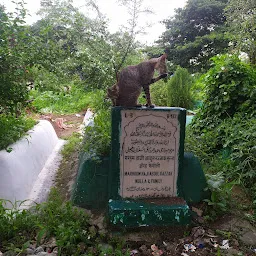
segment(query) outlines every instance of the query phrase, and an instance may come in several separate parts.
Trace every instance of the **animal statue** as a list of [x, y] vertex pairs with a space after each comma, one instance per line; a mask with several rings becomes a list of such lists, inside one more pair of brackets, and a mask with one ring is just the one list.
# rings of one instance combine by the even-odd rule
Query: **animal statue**
[[[111, 87], [107, 91], [107, 97], [111, 99], [113, 106], [135, 107], [139, 107], [142, 105], [138, 103], [138, 99], [140, 95], [143, 87], [147, 102], [146, 107], [154, 107], [151, 101], [149, 85], [167, 76], [166, 54], [164, 54], [158, 58], [153, 58], [149, 60], [143, 62], [137, 65], [125, 67], [120, 73], [118, 77], [118, 82]], [[159, 74], [159, 76], [154, 78], [155, 69]]]

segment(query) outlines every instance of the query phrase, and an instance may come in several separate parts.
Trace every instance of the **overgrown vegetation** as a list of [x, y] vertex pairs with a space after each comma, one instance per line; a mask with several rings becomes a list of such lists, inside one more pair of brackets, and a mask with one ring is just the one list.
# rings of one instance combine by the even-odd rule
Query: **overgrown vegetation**
[[35, 125], [36, 121], [31, 118], [28, 118], [24, 116], [20, 116], [19, 118], [13, 117], [15, 116], [6, 114], [2, 114], [0, 120], [0, 150], [5, 149], [9, 151], [13, 150], [12, 149], [7, 147], [24, 136], [28, 130], [32, 128]]
[[[116, 237], [115, 241], [106, 235], [100, 234], [94, 225], [90, 224], [90, 216], [83, 210], [72, 206], [70, 202], [63, 202], [61, 196], [57, 193], [55, 189], [52, 189], [48, 201], [44, 203], [35, 205], [29, 210], [21, 210], [18, 208], [27, 202], [17, 202], [10, 207], [6, 207], [6, 203], [10, 204], [10, 202], [0, 200], [0, 252], [11, 251], [21, 253], [26, 251], [30, 244], [37, 246], [47, 242], [50, 238], [55, 237], [56, 239], [56, 245], [58, 248], [58, 255], [95, 255], [104, 255], [104, 253], [115, 256], [118, 255], [128, 255], [122, 247], [122, 241]], [[101, 244], [107, 242], [110, 244], [109, 248], [104, 248]]]
[[191, 92], [191, 87], [193, 83], [193, 78], [186, 69], [178, 67], [175, 72], [175, 74], [171, 78], [168, 84], [168, 106], [177, 107], [182, 107], [187, 109], [191, 109], [193, 105], [193, 102]]
[[256, 73], [253, 67], [240, 61], [236, 55], [225, 55], [212, 58], [214, 63], [211, 69], [199, 79], [205, 86], [205, 98], [203, 106], [194, 119], [187, 133], [187, 150], [191, 150], [198, 156], [203, 163], [207, 172], [214, 174], [222, 172], [227, 183], [235, 181], [250, 190], [250, 194], [255, 201], [256, 197], [256, 188], [255, 184], [256, 178], [256, 154], [255, 148], [256, 134], [255, 130], [256, 124], [255, 118], [256, 84]]
[[83, 149], [89, 153], [92, 158], [97, 159], [100, 157], [109, 156], [110, 154], [111, 132], [111, 106], [109, 101], [105, 101], [103, 93], [97, 95], [94, 99], [94, 104], [91, 105], [95, 113], [94, 119], [92, 124], [85, 127], [85, 138], [83, 146]]

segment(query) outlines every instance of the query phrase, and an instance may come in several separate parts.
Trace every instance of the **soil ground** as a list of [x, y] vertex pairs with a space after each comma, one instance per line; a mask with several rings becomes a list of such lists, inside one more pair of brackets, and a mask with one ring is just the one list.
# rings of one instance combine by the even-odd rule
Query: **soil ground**
[[[243, 220], [239, 213], [232, 215], [228, 214], [220, 218], [213, 223], [207, 223], [203, 221], [203, 217], [198, 216], [194, 218], [192, 225], [187, 227], [143, 228], [130, 230], [114, 231], [107, 230], [104, 219], [104, 213], [86, 211], [91, 215], [93, 224], [97, 229], [115, 236], [121, 237], [125, 241], [125, 245], [129, 247], [131, 251], [130, 255], [139, 256], [153, 255], [158, 256], [163, 255], [181, 256], [179, 255], [188, 256], [193, 255], [197, 256], [236, 255], [245, 256], [256, 255], [253, 249], [256, 249], [256, 229], [247, 221]], [[58, 172], [55, 183], [56, 186], [66, 200], [70, 199], [72, 188], [77, 174], [79, 154], [79, 144], [71, 155], [63, 159]], [[78, 132], [84, 116], [85, 110], [77, 115], [43, 115], [39, 118], [46, 119], [52, 123], [57, 134], [60, 138], [68, 138], [74, 132]], [[238, 202], [244, 204], [249, 202], [238, 187], [235, 190], [235, 197]], [[56, 123], [57, 118], [63, 118], [64, 124], [69, 126], [66, 129], [60, 128]], [[222, 245], [223, 240], [228, 240], [229, 249], [220, 249], [215, 244]], [[246, 227], [243, 233], [251, 232], [248, 237], [250, 241], [247, 243], [246, 236], [243, 242], [240, 232]], [[191, 250], [185, 251], [186, 244], [188, 244], [196, 246], [196, 250], [192, 252]], [[200, 210], [204, 210], [205, 207], [204, 203], [196, 206]], [[156, 248], [150, 247], [155, 244]], [[241, 225], [236, 225], [241, 221]]]
[[[84, 116], [86, 112], [86, 110], [84, 110], [79, 113], [75, 114], [64, 115], [60, 114], [42, 114], [37, 118], [47, 120], [51, 122], [55, 130], [58, 137], [62, 139], [66, 139], [71, 136], [74, 132], [79, 132], [80, 128], [81, 123], [82, 124]], [[62, 121], [61, 119], [63, 119], [63, 123], [62, 127], [58, 125], [59, 121], [57, 120]]]

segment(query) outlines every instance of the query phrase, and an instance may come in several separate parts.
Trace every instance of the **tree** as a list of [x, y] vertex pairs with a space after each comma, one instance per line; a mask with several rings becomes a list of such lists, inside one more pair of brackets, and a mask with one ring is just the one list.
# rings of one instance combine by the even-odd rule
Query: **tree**
[[26, 103], [28, 95], [26, 83], [26, 78], [29, 67], [28, 66], [28, 58], [30, 50], [28, 46], [33, 39], [29, 37], [27, 28], [24, 24], [24, 20], [26, 12], [21, 1], [17, 6], [15, 13], [6, 13], [4, 6], [0, 5], [0, 24], [1, 22], [0, 31], [1, 36], [0, 45], [0, 113], [12, 113], [18, 115]]
[[234, 35], [232, 40], [234, 43], [234, 45], [238, 50], [246, 52], [249, 56], [250, 61], [252, 64], [256, 64], [256, 4], [255, 0], [230, 0], [226, 10], [227, 21], [231, 32]]
[[109, 42], [106, 39], [108, 35], [106, 28], [106, 22], [102, 19], [90, 19], [83, 14], [74, 6], [72, 0], [46, 0], [41, 2], [42, 7], [38, 12], [43, 18], [32, 26], [33, 35], [37, 36], [38, 40], [38, 48], [41, 53], [38, 63], [51, 72], [55, 72], [60, 76], [71, 76], [75, 74], [79, 75], [86, 88], [103, 88], [113, 83], [114, 78], [114, 74], [111, 62], [108, 61], [111, 59], [111, 54]]
[[165, 48], [168, 54], [168, 59], [175, 64], [187, 68], [191, 71], [200, 71], [209, 67], [209, 58], [219, 53], [224, 52], [227, 50], [229, 39], [226, 35], [224, 22], [225, 22], [224, 10], [227, 0], [188, 0], [187, 5], [183, 8], [176, 9], [176, 12], [174, 16], [164, 21], [166, 27], [166, 31], [162, 35], [158, 42], [160, 46]]
[[178, 67], [175, 72], [174, 74], [170, 79], [167, 86], [168, 90], [168, 106], [182, 107], [185, 108], [190, 109], [193, 105], [192, 95], [191, 92], [191, 88], [193, 81], [193, 79], [189, 72], [185, 69], [180, 67]]

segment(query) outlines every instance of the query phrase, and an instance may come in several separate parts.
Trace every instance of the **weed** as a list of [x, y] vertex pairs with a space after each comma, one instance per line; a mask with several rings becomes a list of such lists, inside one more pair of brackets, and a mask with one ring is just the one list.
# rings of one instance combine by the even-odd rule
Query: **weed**
[[[34, 206], [31, 209], [23, 210], [18, 209], [24, 202], [15, 202], [14, 206], [10, 202], [2, 200], [0, 202], [0, 251], [6, 251], [10, 250], [15, 252], [18, 254], [22, 254], [31, 242], [36, 240], [38, 246], [52, 237], [56, 237], [56, 243], [58, 247], [58, 255], [66, 256], [67, 255], [93, 255], [103, 255], [108, 251], [109, 255], [129, 255], [124, 248], [125, 245], [123, 240], [119, 238], [111, 239], [106, 235], [104, 237], [100, 235], [95, 227], [90, 225], [89, 217], [84, 210], [75, 207], [69, 202], [64, 202], [61, 196], [56, 189], [52, 189], [49, 196], [48, 201]], [[99, 246], [108, 242], [112, 245], [106, 246]], [[6, 207], [8, 202], [10, 208]]]
[[33, 100], [33, 105], [39, 112], [46, 113], [52, 113], [71, 114], [79, 112], [89, 107], [98, 109], [96, 108], [100, 105], [97, 105], [99, 97], [103, 97], [103, 91], [99, 90], [94, 91], [90, 92], [86, 92], [85, 90], [74, 85], [72, 85], [69, 92], [63, 92], [65, 91], [60, 92], [48, 91], [42, 92], [35, 90], [30, 92], [30, 96]]
[[227, 182], [221, 172], [216, 173], [218, 174], [207, 174], [206, 176], [207, 178], [208, 188], [211, 192], [211, 196], [210, 199], [203, 200], [207, 203], [208, 207], [206, 219], [213, 220], [220, 215], [230, 210], [231, 196], [233, 186], [237, 183], [235, 181], [231, 182]]
[[35, 236], [37, 228], [37, 217], [29, 211], [25, 210], [20, 210], [19, 207], [25, 202], [16, 201], [13, 205], [10, 201], [4, 200], [0, 200], [0, 250], [3, 248], [7, 250], [14, 247], [17, 248], [24, 248], [25, 244], [31, 239]]
[[85, 151], [89, 153], [91, 157], [96, 158], [100, 156], [108, 156], [110, 153], [111, 131], [111, 125], [110, 110], [101, 110], [95, 117], [93, 126], [87, 126], [85, 129], [85, 142], [83, 146]]
[[82, 141], [81, 134], [77, 133], [73, 133], [68, 139], [68, 141], [64, 146], [61, 152], [64, 158], [68, 157], [73, 151], [74, 153], [74, 149], [77, 148], [77, 144], [78, 146], [81, 142]]
[[9, 152], [11, 152], [11, 148], [7, 149], [9, 145], [15, 142], [24, 136], [28, 130], [32, 128], [36, 123], [36, 121], [30, 118], [24, 117], [26, 116], [21, 116], [17, 118], [13, 115], [1, 114], [0, 117], [0, 150], [5, 149]]
[[[254, 68], [242, 62], [236, 56], [225, 55], [213, 57], [214, 64], [210, 70], [200, 78], [205, 87], [205, 99], [202, 108], [200, 109], [187, 130], [186, 143], [186, 150], [194, 152], [199, 157], [208, 173], [215, 173], [222, 172], [228, 187], [231, 181], [237, 182], [249, 190], [254, 199], [256, 196], [256, 188], [255, 184], [256, 174], [255, 170], [256, 166], [255, 142], [256, 136], [255, 128], [256, 126], [255, 114], [256, 86], [256, 73]], [[222, 200], [215, 198], [219, 196], [219, 191], [215, 191], [211, 200], [216, 206], [218, 203], [221, 208], [227, 208], [221, 202], [215, 203]], [[227, 190], [223, 184], [223, 193], [226, 194]]]

